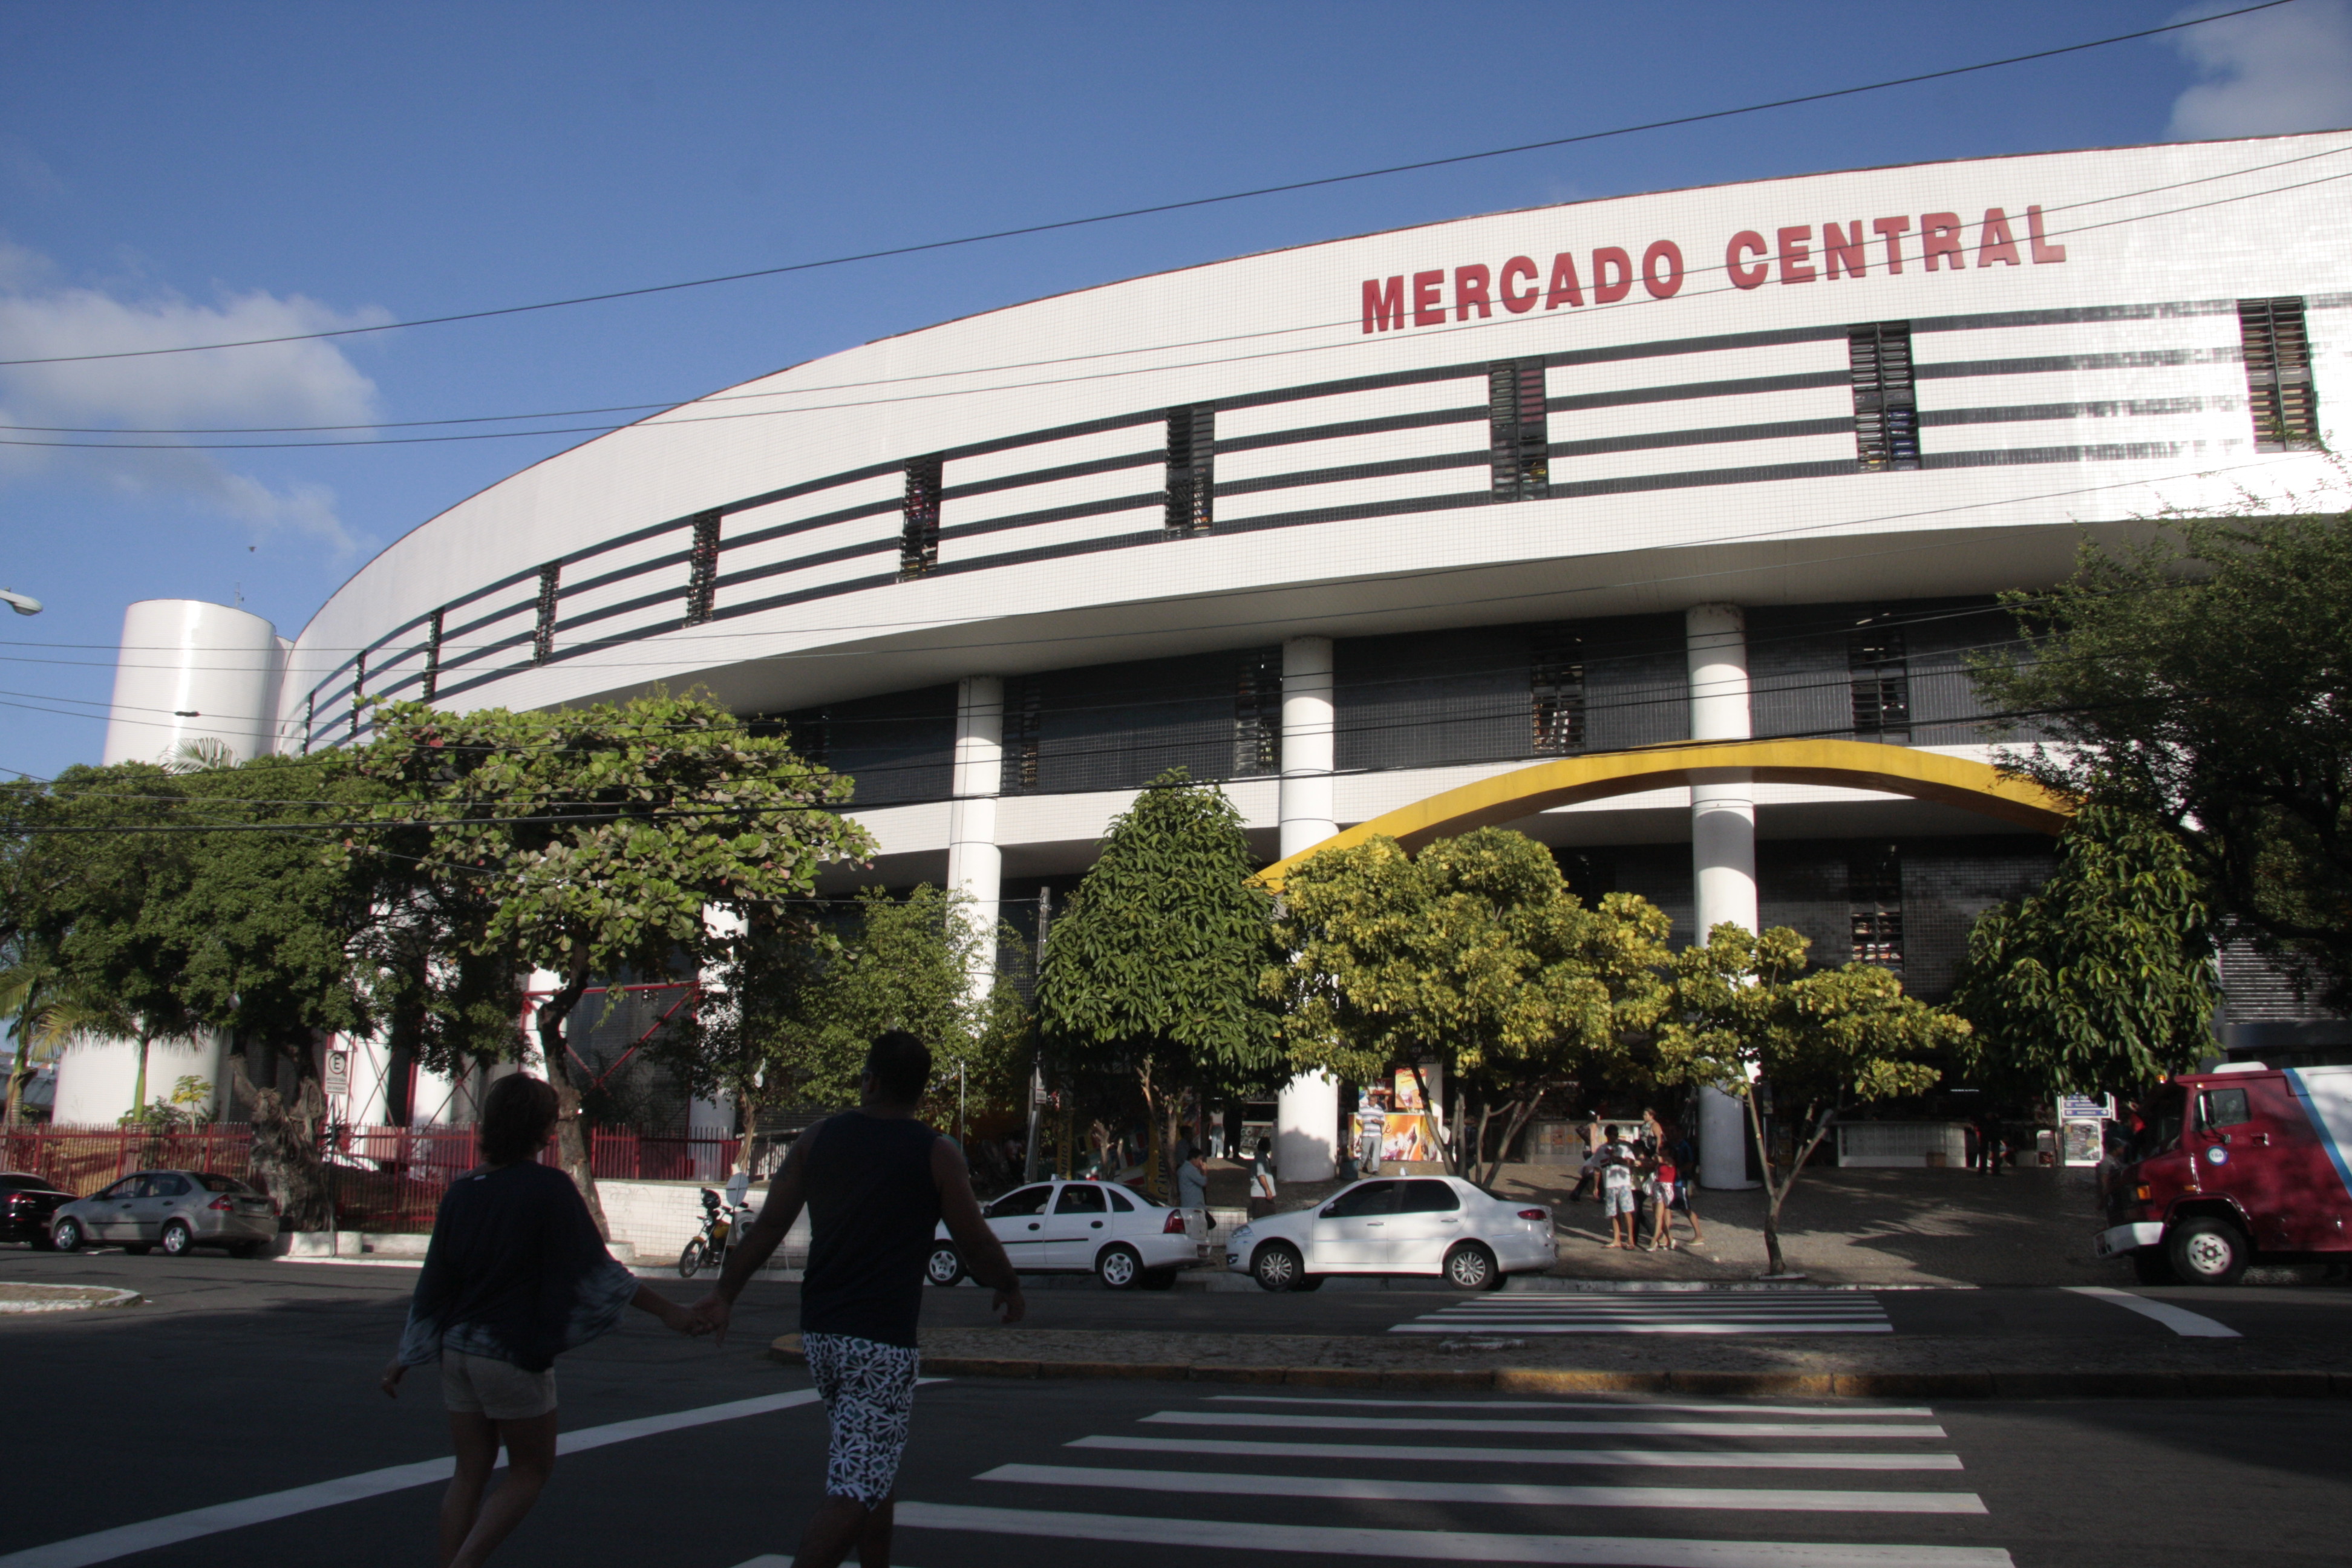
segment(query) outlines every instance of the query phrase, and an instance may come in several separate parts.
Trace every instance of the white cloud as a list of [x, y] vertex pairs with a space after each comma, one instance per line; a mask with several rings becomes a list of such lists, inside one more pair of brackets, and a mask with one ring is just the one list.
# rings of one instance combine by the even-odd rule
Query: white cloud
[[2352, 127], [2352, 7], [2344, 0], [2298, 0], [2297, 4], [2174, 34], [2177, 46], [2206, 79], [2184, 90], [2174, 104], [2169, 133], [2177, 138], [2195, 140]]
[[[311, 340], [203, 353], [0, 367], [0, 425], [151, 429], [364, 424], [377, 417], [377, 389], [332, 342]], [[60, 286], [47, 258], [0, 240], [0, 360], [71, 356], [312, 332], [389, 320], [380, 310], [343, 314], [308, 298], [250, 292], [203, 306], [164, 290]], [[286, 532], [320, 541], [341, 555], [361, 547], [337, 516], [331, 491], [306, 482], [275, 488], [191, 447], [103, 453], [24, 446], [0, 447], [0, 481], [37, 474], [75, 473], [120, 492], [184, 500], [245, 525], [257, 541]], [[28, 434], [30, 439], [72, 441], [103, 437]]]

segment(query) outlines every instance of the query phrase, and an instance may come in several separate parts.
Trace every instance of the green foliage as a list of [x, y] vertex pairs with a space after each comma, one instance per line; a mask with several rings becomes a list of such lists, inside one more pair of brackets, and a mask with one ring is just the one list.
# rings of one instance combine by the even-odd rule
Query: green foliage
[[[1431, 844], [1413, 858], [1386, 837], [1315, 856], [1289, 874], [1276, 938], [1294, 957], [1266, 982], [1287, 999], [1294, 1062], [1363, 1082], [1398, 1063], [1443, 1062], [1452, 1082], [1507, 1109], [1500, 1154], [1548, 1090], [1577, 1077], [1621, 1077], [1634, 1064], [1628, 1035], [1656, 1024], [1669, 994], [1661, 974], [1670, 922], [1661, 910], [1633, 895], [1611, 894], [1591, 910], [1569, 892], [1549, 850], [1517, 832], [1486, 827]], [[1484, 1147], [1454, 1139], [1455, 1168], [1472, 1172]]]
[[2188, 1068], [2212, 1049], [2210, 1021], [2220, 996], [2211, 971], [2212, 949], [2200, 881], [2177, 837], [2140, 816], [2093, 805], [2060, 837], [2057, 871], [2035, 895], [1984, 911], [1971, 928], [1967, 961], [1950, 1004], [1975, 1026], [1960, 1059], [1971, 1075], [2038, 1100], [2143, 1084]]
[[2258, 521], [2209, 520], [2182, 522], [2143, 547], [2116, 551], [2085, 544], [2074, 578], [2048, 594], [2006, 596], [2030, 644], [2025, 657], [1989, 658], [1972, 672], [1982, 693], [2006, 711], [2041, 714], [2063, 745], [2041, 749], [2022, 768], [2050, 786], [2160, 822], [2180, 845], [2214, 914], [2247, 928], [2326, 980], [2339, 1003], [2352, 996], [2352, 521], [2334, 515]]
[[1253, 859], [1238, 813], [1216, 786], [1192, 784], [1181, 769], [1160, 776], [1109, 826], [1097, 859], [1066, 912], [1052, 923], [1038, 989], [1037, 1014], [1042, 1037], [1074, 1073], [1098, 1081], [1130, 1081], [1149, 1111], [1172, 1121], [1183, 1090], [1196, 1089], [1210, 1097], [1262, 1090], [1274, 1083], [1284, 1061], [1278, 1018], [1258, 986], [1260, 974], [1275, 960], [1270, 895], [1252, 881]]
[[[1897, 977], [1877, 966], [1854, 963], [1830, 970], [1807, 970], [1807, 940], [1788, 928], [1771, 928], [1759, 936], [1727, 922], [1714, 928], [1706, 945], [1688, 947], [1675, 956], [1673, 1010], [1654, 1041], [1654, 1069], [1659, 1081], [1712, 1088], [1743, 1099], [1769, 1191], [1765, 1227], [1769, 1273], [1783, 1272], [1778, 1218], [1786, 1198], [1841, 1105], [1925, 1091], [1941, 1076], [1932, 1058], [1957, 1049], [1969, 1034], [1969, 1023], [1906, 994]], [[1803, 1107], [1795, 1122], [1799, 1141], [1788, 1169], [1774, 1171], [1754, 1089], [1758, 1079], [1769, 1085], [1782, 1115]]]

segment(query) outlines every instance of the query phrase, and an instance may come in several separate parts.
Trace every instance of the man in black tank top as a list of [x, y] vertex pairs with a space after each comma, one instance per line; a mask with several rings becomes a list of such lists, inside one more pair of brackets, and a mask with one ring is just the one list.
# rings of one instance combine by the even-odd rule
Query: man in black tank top
[[756, 1220], [747, 1227], [711, 1294], [693, 1310], [723, 1344], [733, 1304], [751, 1275], [768, 1259], [806, 1205], [813, 1237], [801, 1294], [802, 1339], [831, 1424], [825, 1498], [803, 1536], [795, 1560], [801, 1568], [835, 1568], [855, 1547], [865, 1568], [887, 1568], [896, 1473], [906, 1444], [918, 1369], [916, 1326], [936, 1226], [944, 1219], [973, 1278], [995, 1289], [994, 1307], [1010, 1324], [1025, 1311], [1017, 1277], [982, 1217], [958, 1146], [914, 1119], [930, 1075], [930, 1054], [912, 1034], [892, 1030], [873, 1042], [863, 1070], [860, 1108], [821, 1121], [795, 1140]]

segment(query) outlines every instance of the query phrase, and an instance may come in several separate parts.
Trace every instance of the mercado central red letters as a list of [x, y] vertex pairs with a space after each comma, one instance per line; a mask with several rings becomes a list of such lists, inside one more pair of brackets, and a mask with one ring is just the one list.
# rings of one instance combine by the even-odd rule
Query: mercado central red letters
[[[1952, 211], [1830, 222], [1738, 232], [1724, 245], [1721, 272], [1733, 289], [1749, 291], [1774, 280], [1784, 285], [1867, 277], [1874, 265], [1897, 276], [1912, 265], [1931, 272], [1997, 267], [2064, 262], [2067, 249], [2046, 237], [2042, 206], [2024, 207], [2021, 226], [2002, 207], [1990, 207], [1972, 225]], [[1496, 305], [1509, 314], [1619, 302], [1638, 284], [1654, 299], [1665, 300], [1679, 292], [1686, 278], [1683, 248], [1671, 238], [1649, 243], [1637, 260], [1628, 248], [1606, 245], [1591, 250], [1580, 272], [1578, 252], [1559, 251], [1546, 268], [1526, 255], [1510, 258], [1498, 267], [1475, 263], [1363, 280], [1362, 331], [1367, 333], [1491, 318]]]

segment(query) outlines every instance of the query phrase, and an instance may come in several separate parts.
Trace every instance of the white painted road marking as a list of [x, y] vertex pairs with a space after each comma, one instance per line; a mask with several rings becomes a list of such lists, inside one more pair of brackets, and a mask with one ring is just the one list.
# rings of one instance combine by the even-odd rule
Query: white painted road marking
[[1212, 1548], [1402, 1560], [1608, 1565], [1613, 1568], [2014, 1568], [2009, 1552], [2000, 1548], [1692, 1540], [1397, 1530], [1017, 1510], [900, 1501], [894, 1511], [897, 1528]]
[[1777, 1453], [1739, 1450], [1451, 1447], [1429, 1445], [1332, 1444], [1090, 1436], [1065, 1445], [1071, 1447], [1169, 1454], [1182, 1453], [1234, 1457], [1323, 1458], [1419, 1463], [1454, 1461], [1489, 1464], [1538, 1464], [1687, 1468], [1857, 1470], [1958, 1470], [1963, 1468], [1958, 1455], [1832, 1452]]
[[[380, 1469], [113, 1528], [0, 1556], [0, 1568], [79, 1568], [191, 1540], [448, 1479], [454, 1469], [454, 1459], [444, 1458]], [[801, 1390], [620, 1422], [560, 1435], [558, 1453], [570, 1455], [645, 1436], [804, 1405], [819, 1399], [815, 1390]]]
[[[1734, 1437], [1941, 1438], [1947, 1435], [1940, 1425], [1858, 1426], [1851, 1424], [1788, 1422], [1467, 1420], [1416, 1417], [1412, 1425], [1420, 1431], [1525, 1435], [1730, 1436]], [[1362, 1417], [1248, 1412], [1162, 1411], [1140, 1418], [1143, 1422], [1181, 1425], [1265, 1426], [1361, 1432]]]
[[2238, 1331], [2211, 1319], [2166, 1302], [2150, 1300], [2125, 1290], [2108, 1287], [2079, 1286], [2063, 1288], [2070, 1292], [2105, 1300], [2163, 1324], [2181, 1337], [2234, 1338], [2242, 1337]]
[[1746, 1404], [1702, 1404], [1643, 1401], [1547, 1401], [1474, 1400], [1224, 1394], [1211, 1396], [1211, 1403], [1238, 1403], [1365, 1407], [1392, 1412], [1402, 1408], [1471, 1408], [1487, 1410], [1562, 1410], [1633, 1415], [1659, 1412], [1685, 1414], [1803, 1415], [1854, 1419], [1892, 1417], [1933, 1418], [1931, 1407], [1869, 1405], [1832, 1406]]
[[1785, 1489], [1594, 1487], [1270, 1475], [1095, 1467], [1007, 1464], [983, 1473], [979, 1480], [1055, 1486], [1346, 1500], [1457, 1502], [1506, 1506], [1958, 1514], [1983, 1514], [1982, 1500], [1971, 1492], [1839, 1490]]

